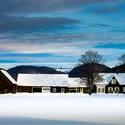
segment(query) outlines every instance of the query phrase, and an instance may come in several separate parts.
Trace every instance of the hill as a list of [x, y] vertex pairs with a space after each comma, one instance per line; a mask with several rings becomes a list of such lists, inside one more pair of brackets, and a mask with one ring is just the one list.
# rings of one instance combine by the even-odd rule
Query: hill
[[118, 73], [125, 73], [125, 64], [123, 64], [112, 68], [112, 71]]
[[43, 74], [41, 73], [48, 74], [65, 74], [63, 72], [57, 71], [55, 69], [48, 67], [43, 67], [45, 66], [40, 67], [36, 66], [28, 66], [24, 65], [26, 66], [19, 66], [12, 68], [8, 69], [8, 74], [9, 72], [11, 76], [16, 80], [17, 80], [17, 77], [18, 73], [22, 73], [37, 74]]
[[[84, 65], [80, 65], [72, 69], [69, 73], [69, 77], [79, 77], [84, 75], [82, 74], [86, 74], [86, 73], [91, 65], [92, 64], [82, 64]], [[96, 65], [95, 72], [104, 73], [108, 73], [112, 72], [112, 69], [102, 64], [94, 64], [95, 67]]]

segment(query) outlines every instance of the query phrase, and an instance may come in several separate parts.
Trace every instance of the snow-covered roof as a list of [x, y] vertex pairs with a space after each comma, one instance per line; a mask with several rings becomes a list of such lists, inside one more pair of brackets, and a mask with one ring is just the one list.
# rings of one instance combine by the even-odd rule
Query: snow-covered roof
[[8, 72], [4, 70], [0, 70], [13, 84], [16, 84], [17, 83]]
[[86, 85], [84, 81], [79, 78], [68, 78], [69, 87], [86, 87]]
[[120, 73], [118, 74], [113, 74], [115, 78], [116, 78], [120, 85], [125, 85], [125, 73]]
[[17, 83], [18, 85], [29, 86], [68, 86], [68, 74], [18, 74]]
[[102, 78], [101, 79], [100, 81], [95, 84], [98, 85], [105, 85], [109, 84], [109, 83], [112, 79], [114, 76], [116, 78], [120, 85], [125, 85], [125, 73], [117, 73], [119, 74], [115, 73], [102, 73], [100, 74]]

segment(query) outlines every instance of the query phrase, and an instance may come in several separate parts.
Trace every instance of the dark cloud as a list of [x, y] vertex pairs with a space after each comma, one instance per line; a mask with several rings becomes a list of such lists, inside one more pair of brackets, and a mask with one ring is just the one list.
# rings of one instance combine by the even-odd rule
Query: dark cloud
[[9, 31], [13, 31], [15, 32], [20, 31], [25, 32], [30, 31], [32, 32], [36, 30], [39, 31], [46, 31], [44, 30], [48, 31], [49, 29], [49, 31], [67, 27], [67, 28], [74, 24], [81, 23], [78, 20], [74, 19], [72, 19], [64, 17], [17, 17], [4, 15], [0, 15], [1, 19], [0, 17], [0, 32]]
[[111, 26], [111, 25], [100, 23], [99, 24], [95, 24], [89, 26], [91, 27], [107, 27]]

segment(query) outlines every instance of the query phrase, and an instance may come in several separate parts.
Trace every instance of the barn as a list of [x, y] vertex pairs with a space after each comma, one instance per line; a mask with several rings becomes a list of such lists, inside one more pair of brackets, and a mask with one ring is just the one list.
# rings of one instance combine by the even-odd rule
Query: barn
[[37, 92], [48, 93], [52, 92], [50, 93], [64, 93], [68, 92], [68, 75], [66, 74], [18, 74], [17, 83], [17, 92], [27, 92], [32, 93]]
[[68, 77], [68, 74], [18, 74], [17, 83], [17, 92], [27, 92], [32, 93], [36, 92], [43, 93], [69, 93], [67, 92], [72, 93], [87, 93], [87, 88], [85, 83], [81, 82], [81, 79], [79, 78], [72, 78]]
[[12, 77], [6, 70], [2, 69], [0, 71], [0, 92], [1, 94], [6, 93], [16, 93], [16, 82]]

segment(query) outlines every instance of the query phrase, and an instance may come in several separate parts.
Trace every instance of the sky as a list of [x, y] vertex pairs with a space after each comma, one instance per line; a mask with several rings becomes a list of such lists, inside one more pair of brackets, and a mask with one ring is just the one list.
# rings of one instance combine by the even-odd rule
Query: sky
[[19, 63], [19, 64], [32, 63], [79, 63], [80, 55], [89, 50], [98, 51], [102, 55], [104, 59], [104, 63], [109, 66], [113, 66], [118, 65], [119, 61], [118, 59], [121, 54], [125, 53], [125, 0], [0, 0], [0, 64], [12, 64]]

